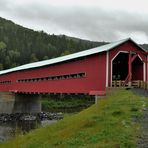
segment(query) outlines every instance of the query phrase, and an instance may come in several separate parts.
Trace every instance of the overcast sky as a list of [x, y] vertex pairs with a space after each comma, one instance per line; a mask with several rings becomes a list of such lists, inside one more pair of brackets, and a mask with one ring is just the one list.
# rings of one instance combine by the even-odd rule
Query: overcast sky
[[7, 19], [14, 21], [16, 23], [35, 30], [42, 30], [50, 34], [64, 34], [69, 36], [78, 37], [83, 39], [87, 39], [95, 41], [112, 41], [119, 40], [125, 38], [130, 37], [139, 43], [148, 43], [148, 0], [0, 0], [0, 16]]

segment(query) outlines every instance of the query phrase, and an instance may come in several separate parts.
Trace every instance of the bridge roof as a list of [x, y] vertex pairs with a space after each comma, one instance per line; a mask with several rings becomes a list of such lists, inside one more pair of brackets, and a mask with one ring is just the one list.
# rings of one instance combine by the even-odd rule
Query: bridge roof
[[48, 65], [54, 64], [70, 60], [78, 58], [87, 56], [102, 52], [108, 51], [116, 47], [129, 40], [130, 40], [136, 44], [138, 46], [144, 51], [146, 52], [146, 50], [141, 47], [130, 38], [126, 38], [128, 39], [124, 39], [119, 41], [114, 42], [101, 46], [94, 48], [79, 52], [64, 56], [59, 57], [57, 58], [41, 61], [28, 64], [27, 64], [13, 68], [5, 70], [0, 71], [0, 75], [6, 74], [9, 73], [16, 71], [18, 71], [30, 69], [41, 67]]

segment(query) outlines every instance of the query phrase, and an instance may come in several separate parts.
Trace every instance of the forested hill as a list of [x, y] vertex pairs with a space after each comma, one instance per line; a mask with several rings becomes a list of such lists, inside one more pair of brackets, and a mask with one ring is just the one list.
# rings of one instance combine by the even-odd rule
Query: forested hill
[[11, 21], [6, 20], [2, 18], [0, 18], [0, 69], [5, 69], [13, 67], [27, 63], [48, 59], [76, 52], [94, 47], [95, 47], [106, 43], [102, 42], [93, 42], [74, 38], [68, 37], [64, 35], [57, 36], [55, 35], [50, 35], [42, 31], [36, 31], [17, 25]]
[[[33, 62], [41, 60], [44, 60], [72, 53], [91, 48], [105, 44], [105, 42], [95, 42], [84, 40], [79, 39], [71, 37], [68, 37], [64, 35], [57, 36], [53, 34], [54, 35], [50, 35], [42, 31], [35, 31], [21, 26], [16, 24], [11, 21], [4, 19], [0, 17], [0, 70], [5, 69], [11, 68], [17, 66], [27, 63]], [[143, 45], [147, 48], [148, 46], [148, 45]]]

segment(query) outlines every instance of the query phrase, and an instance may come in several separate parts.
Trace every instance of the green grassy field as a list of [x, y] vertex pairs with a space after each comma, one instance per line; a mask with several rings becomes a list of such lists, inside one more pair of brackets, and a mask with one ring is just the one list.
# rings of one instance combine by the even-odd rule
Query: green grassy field
[[3, 144], [0, 144], [0, 148], [55, 148], [97, 148], [135, 148], [136, 144], [137, 136], [139, 132], [139, 127], [138, 123], [133, 122], [132, 119], [133, 116], [140, 116], [142, 113], [143, 104], [146, 102], [146, 98], [137, 96], [130, 91], [125, 90], [121, 90], [111, 94], [111, 95], [101, 99], [98, 104], [92, 106], [77, 114], [67, 117], [55, 124], [44, 128], [37, 129], [25, 135], [21, 135]]

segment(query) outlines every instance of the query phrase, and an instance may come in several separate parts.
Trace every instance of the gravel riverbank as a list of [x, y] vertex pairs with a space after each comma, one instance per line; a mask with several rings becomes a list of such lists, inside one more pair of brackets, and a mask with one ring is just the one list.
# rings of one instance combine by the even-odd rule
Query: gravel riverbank
[[0, 114], [0, 123], [5, 123], [10, 122], [8, 123], [12, 122], [25, 121], [33, 121], [40, 120], [38, 121], [49, 120], [59, 120], [64, 118], [64, 116], [62, 112], [57, 113], [41, 112], [42, 113], [34, 114], [23, 113], [7, 114]]
[[[137, 148], [148, 148], [148, 106], [144, 105], [143, 114], [143, 116], [136, 118], [135, 121], [140, 123], [142, 128], [141, 129], [141, 133], [138, 137], [138, 139], [139, 139], [137, 144]], [[148, 97], [148, 91], [147, 91], [143, 89], [140, 89], [136, 88], [132, 90], [134, 91], [133, 92], [137, 95], [139, 95], [143, 97]]]

